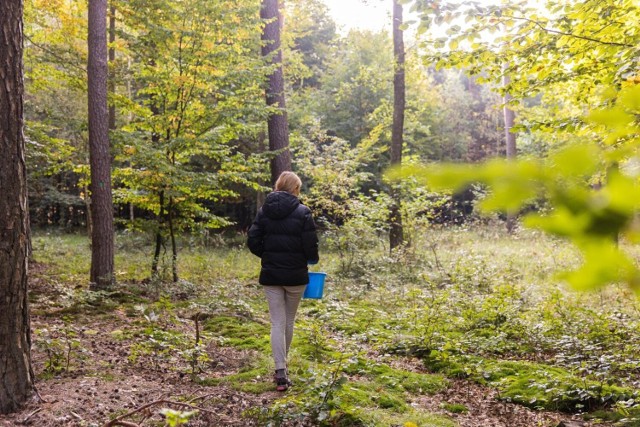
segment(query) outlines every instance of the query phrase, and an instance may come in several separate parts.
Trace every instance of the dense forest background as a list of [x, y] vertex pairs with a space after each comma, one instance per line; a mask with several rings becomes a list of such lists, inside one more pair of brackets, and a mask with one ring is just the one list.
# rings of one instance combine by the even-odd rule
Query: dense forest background
[[[151, 231], [163, 225], [159, 193], [173, 194], [179, 230], [246, 229], [256, 213], [257, 202], [268, 184], [268, 154], [265, 150], [265, 117], [268, 112], [264, 104], [265, 65], [260, 61], [260, 25], [257, 2], [182, 2], [175, 4], [128, 2], [113, 9], [116, 27], [110, 47], [114, 52], [110, 67], [113, 79], [110, 96], [114, 116], [111, 129], [114, 165], [114, 198], [119, 228]], [[387, 166], [392, 114], [393, 46], [388, 32], [353, 31], [339, 35], [325, 5], [319, 0], [286, 2], [284, 34], [287, 99], [294, 167], [304, 179], [305, 198], [325, 226], [343, 223], [362, 206], [375, 211], [384, 193], [383, 170]], [[81, 227], [87, 225], [88, 139], [86, 121], [86, 6], [84, 2], [33, 2], [26, 2], [26, 99], [31, 219], [35, 226]], [[505, 153], [500, 95], [492, 85], [482, 85], [459, 69], [439, 69], [425, 63], [415, 42], [407, 48], [407, 101], [404, 155], [412, 161], [479, 161]], [[437, 215], [439, 221], [463, 220], [470, 210], [453, 211], [451, 206]], [[524, 152], [542, 150], [534, 134], [520, 146]], [[530, 99], [532, 105], [540, 105], [540, 99]]]

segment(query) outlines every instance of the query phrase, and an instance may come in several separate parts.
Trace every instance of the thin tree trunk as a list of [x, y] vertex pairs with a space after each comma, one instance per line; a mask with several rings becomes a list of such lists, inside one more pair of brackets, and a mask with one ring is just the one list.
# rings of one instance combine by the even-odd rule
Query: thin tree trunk
[[4, 414], [18, 410], [32, 394], [34, 390], [30, 351], [31, 341], [27, 283], [29, 244], [29, 224], [27, 200], [26, 168], [24, 155], [23, 114], [23, 5], [22, 0], [1, 0], [0, 5], [0, 74], [2, 81], [0, 88], [0, 170], [0, 395], [0, 413]]
[[112, 193], [111, 186], [111, 161], [108, 130], [107, 82], [108, 78], [106, 19], [107, 21], [107, 0], [89, 0], [88, 13], [89, 32], [88, 37], [88, 112], [91, 182], [91, 212], [93, 220], [92, 238], [91, 285], [92, 290], [107, 289], [114, 281], [114, 235]]
[[[394, 99], [392, 133], [390, 156], [390, 160], [391, 166], [400, 165], [402, 158], [403, 134], [405, 102], [405, 56], [402, 25], [403, 23], [403, 13], [402, 6], [398, 0], [393, 0], [393, 33], [394, 55]], [[393, 249], [403, 244], [404, 238], [401, 210], [401, 196], [399, 188], [392, 186], [391, 191], [392, 204], [390, 211], [390, 248]]]
[[[514, 125], [515, 117], [515, 113], [509, 106], [510, 101], [514, 98], [507, 92], [505, 92], [503, 99], [504, 106], [503, 108], [506, 148], [506, 158], [509, 160], [515, 160], [517, 154], [516, 147], [516, 135], [511, 131]], [[506, 227], [508, 232], [511, 233], [515, 230], [516, 224], [516, 212], [507, 212], [507, 216]], [[503, 63], [503, 87], [507, 87], [510, 83], [510, 78], [507, 73], [508, 69], [508, 63]]]
[[91, 237], [93, 228], [91, 212], [91, 198], [89, 192], [89, 186], [85, 185], [84, 190], [85, 197], [84, 195], [85, 207], [86, 211], [85, 213], [86, 219], [87, 233], [90, 239]]
[[282, 61], [281, 36], [281, 30], [283, 21], [278, 0], [262, 0], [261, 13], [261, 19], [265, 22], [261, 37], [262, 43], [262, 56], [273, 66], [266, 91], [266, 100], [267, 106], [272, 107], [278, 110], [269, 114], [268, 123], [269, 147], [270, 151], [281, 151], [271, 161], [271, 173], [273, 184], [283, 171], [291, 170], [291, 157], [289, 149], [289, 143], [288, 124], [286, 110]]
[[[257, 147], [258, 153], [264, 153], [266, 149], [265, 144], [265, 139], [266, 135], [265, 135], [264, 131], [261, 131], [258, 136], [258, 142]], [[256, 212], [262, 207], [266, 199], [266, 193], [262, 190], [258, 190], [256, 201]], [[261, 179], [257, 182], [261, 185], [267, 184]]]
[[164, 207], [164, 191], [160, 191], [159, 196], [159, 212], [157, 216], [157, 222], [156, 239], [155, 250], [153, 259], [152, 264], [152, 277], [158, 277], [158, 272], [159, 258], [163, 241], [162, 236], [162, 222]]
[[168, 212], [168, 224], [170, 236], [172, 251], [172, 269], [173, 281], [174, 283], [178, 282], [177, 257], [177, 247], [176, 243], [174, 226], [173, 221], [173, 197], [169, 197]]

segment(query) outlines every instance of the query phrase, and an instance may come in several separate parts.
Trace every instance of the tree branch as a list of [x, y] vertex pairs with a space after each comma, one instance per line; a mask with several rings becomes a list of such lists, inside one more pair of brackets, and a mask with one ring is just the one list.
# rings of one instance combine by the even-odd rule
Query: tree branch
[[541, 23], [535, 20], [529, 18], [523, 17], [511, 16], [507, 16], [507, 18], [529, 22], [534, 24], [546, 32], [580, 39], [597, 43], [607, 45], [626, 47], [632, 48], [634, 45], [623, 43], [606, 41], [590, 37], [551, 29], [546, 27]]
[[25, 33], [24, 38], [30, 42], [34, 46], [45, 52], [52, 56], [63, 64], [66, 64], [78, 70], [82, 71], [83, 75], [87, 73], [87, 69], [72, 62], [68, 59], [61, 56], [54, 51], [47, 47], [41, 44], [35, 42], [29, 35]]

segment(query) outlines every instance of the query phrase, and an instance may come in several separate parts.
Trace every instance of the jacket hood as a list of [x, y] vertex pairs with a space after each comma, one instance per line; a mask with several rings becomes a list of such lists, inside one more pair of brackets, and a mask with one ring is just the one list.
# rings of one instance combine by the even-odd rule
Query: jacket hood
[[272, 219], [282, 219], [288, 216], [300, 205], [300, 201], [296, 196], [284, 191], [274, 191], [268, 195], [262, 208], [265, 215]]

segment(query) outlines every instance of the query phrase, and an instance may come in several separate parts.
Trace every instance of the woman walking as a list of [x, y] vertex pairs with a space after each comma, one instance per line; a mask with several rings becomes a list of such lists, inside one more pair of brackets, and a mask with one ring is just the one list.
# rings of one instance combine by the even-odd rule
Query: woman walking
[[287, 357], [293, 335], [294, 321], [300, 300], [308, 282], [308, 265], [317, 263], [319, 259], [316, 229], [310, 209], [298, 200], [302, 182], [295, 173], [286, 171], [281, 174], [275, 184], [275, 191], [267, 196], [264, 204], [260, 209], [248, 233], [248, 245], [251, 252], [262, 259], [259, 283], [263, 285], [269, 308], [271, 323], [271, 345], [275, 366], [275, 381], [277, 391], [286, 391], [291, 384], [288, 377], [287, 364]]

